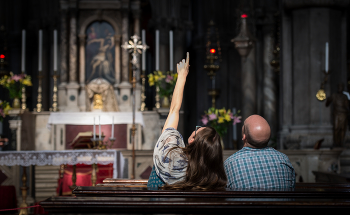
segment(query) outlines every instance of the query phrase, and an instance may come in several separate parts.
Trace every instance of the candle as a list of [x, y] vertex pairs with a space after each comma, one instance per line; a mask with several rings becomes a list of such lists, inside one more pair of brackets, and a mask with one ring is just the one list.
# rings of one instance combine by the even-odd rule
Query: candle
[[99, 139], [101, 139], [101, 117], [99, 115]]
[[42, 38], [43, 40], [42, 30], [39, 30], [39, 46], [38, 50], [39, 48], [38, 53], [39, 51], [38, 57], [39, 61], [38, 62], [38, 71], [42, 71], [42, 41], [43, 43]]
[[26, 40], [25, 39], [26, 35], [26, 31], [24, 30], [22, 30], [22, 55], [21, 70], [23, 74], [25, 71], [25, 44]]
[[329, 65], [329, 51], [328, 42], [326, 42], [325, 47], [325, 72], [328, 73]]
[[54, 58], [53, 60], [54, 62], [54, 71], [57, 71], [57, 30], [54, 30], [54, 56], [53, 54]]
[[93, 138], [95, 141], [96, 137], [96, 129], [95, 120], [95, 116], [93, 119]]
[[112, 118], [112, 127], [111, 138], [114, 138], [114, 115]]
[[[145, 54], [146, 50], [143, 50], [142, 57], [142, 71], [145, 71], [146, 69], [146, 56]], [[142, 44], [145, 45], [146, 43], [146, 38], [145, 31], [143, 28], [142, 33]]]
[[169, 62], [170, 66], [170, 71], [173, 71], [173, 32], [171, 29], [169, 33], [170, 47], [169, 46], [170, 54], [169, 52], [170, 60], [170, 64]]
[[155, 70], [158, 71], [159, 69], [159, 30], [156, 30], [156, 64], [155, 68], [156, 66]]

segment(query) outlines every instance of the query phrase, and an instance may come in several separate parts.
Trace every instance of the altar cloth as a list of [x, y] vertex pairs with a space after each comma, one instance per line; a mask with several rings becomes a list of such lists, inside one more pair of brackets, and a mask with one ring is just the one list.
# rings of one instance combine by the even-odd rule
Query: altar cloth
[[[94, 125], [94, 117], [96, 126], [99, 124], [99, 116], [100, 118], [100, 124], [104, 125], [108, 124], [112, 124], [113, 115], [114, 117], [114, 124], [132, 124], [133, 117], [132, 112], [54, 112], [50, 114], [48, 122], [48, 128], [50, 125], [57, 124], [83, 125]], [[141, 124], [144, 128], [144, 123], [143, 116], [141, 112], [135, 112], [135, 124]]]
[[73, 150], [51, 151], [0, 151], [0, 165], [7, 166], [12, 166], [16, 165], [25, 166], [36, 165], [40, 166], [49, 165], [54, 165], [58, 166], [62, 164], [67, 164], [71, 165], [82, 164], [90, 165], [95, 163], [96, 164], [113, 164], [113, 178], [123, 177], [124, 161], [123, 154], [119, 151], [111, 149], [107, 150]]

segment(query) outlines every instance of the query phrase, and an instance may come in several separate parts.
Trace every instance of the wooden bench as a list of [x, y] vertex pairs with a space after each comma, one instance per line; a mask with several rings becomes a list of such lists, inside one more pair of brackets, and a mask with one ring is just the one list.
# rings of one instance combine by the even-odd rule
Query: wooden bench
[[[115, 186], [77, 187], [73, 192], [76, 197], [52, 197], [40, 203], [43, 208], [51, 214], [62, 214], [66, 213], [75, 214], [115, 214], [120, 213], [129, 214], [140, 213], [138, 214], [167, 213], [174, 214], [178, 213], [183, 214], [206, 214], [210, 213], [219, 214], [233, 213], [256, 214], [270, 214], [276, 213], [280, 214], [311, 213], [325, 214], [326, 213], [337, 213], [350, 208], [350, 184], [330, 184], [322, 183], [318, 184], [304, 183], [297, 184], [295, 190], [272, 190], [254, 189], [244, 190], [236, 189], [230, 190], [230, 189], [214, 191], [180, 191], [158, 190], [150, 190], [144, 187], [146, 181], [130, 181], [129, 184], [122, 180], [118, 181], [108, 181], [105, 182]], [[116, 186], [119, 182], [123, 186]], [[143, 185], [138, 187], [132, 185]]]

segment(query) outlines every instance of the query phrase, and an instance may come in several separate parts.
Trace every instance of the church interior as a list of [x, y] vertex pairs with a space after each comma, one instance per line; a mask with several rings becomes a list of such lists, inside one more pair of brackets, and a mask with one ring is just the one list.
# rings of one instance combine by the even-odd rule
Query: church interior
[[[153, 151], [167, 117], [177, 77], [176, 64], [186, 57], [186, 52], [190, 53], [190, 67], [182, 103], [178, 130], [186, 141], [197, 126], [213, 126], [221, 136], [224, 160], [242, 148], [242, 126], [246, 118], [254, 114], [264, 117], [271, 127], [271, 137], [268, 146], [286, 154], [295, 169], [297, 183], [350, 183], [350, 121], [349, 114], [350, 86], [350, 40], [349, 0], [143, 0], [0, 0], [0, 196], [7, 196], [5, 201], [0, 200], [0, 209], [34, 206], [51, 196], [71, 196], [74, 188], [81, 186], [95, 186], [105, 182], [108, 178], [147, 180], [150, 176], [153, 164]], [[19, 213], [45, 214], [36, 207]]]

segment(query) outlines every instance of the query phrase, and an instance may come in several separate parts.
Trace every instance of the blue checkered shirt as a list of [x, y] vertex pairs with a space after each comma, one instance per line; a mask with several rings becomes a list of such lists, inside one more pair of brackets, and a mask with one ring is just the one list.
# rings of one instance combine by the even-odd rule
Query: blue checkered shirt
[[278, 188], [287, 189], [295, 187], [295, 171], [288, 157], [284, 154], [270, 147], [260, 149], [256, 149], [248, 147], [245, 147], [240, 150], [225, 160], [224, 165], [225, 171], [228, 178], [227, 187], [230, 188]]

